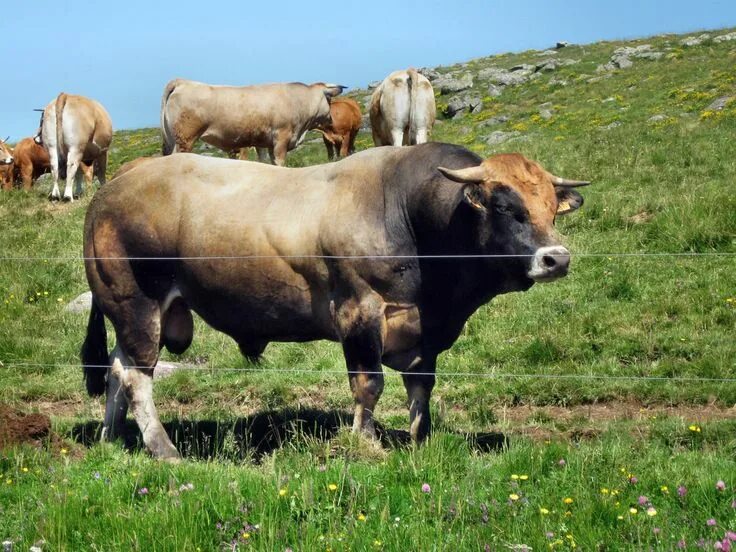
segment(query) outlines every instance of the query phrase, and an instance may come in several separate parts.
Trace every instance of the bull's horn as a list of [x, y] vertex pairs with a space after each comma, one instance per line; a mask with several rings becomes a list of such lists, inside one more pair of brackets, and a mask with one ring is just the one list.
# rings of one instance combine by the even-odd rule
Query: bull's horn
[[486, 176], [486, 172], [482, 165], [475, 166], [462, 169], [450, 169], [443, 167], [438, 167], [438, 171], [448, 178], [456, 182], [463, 183], [478, 183], [483, 181]]
[[3, 142], [7, 142], [9, 139], [9, 135], [3, 140], [1, 141]]
[[572, 188], [577, 187], [587, 186], [591, 184], [589, 181], [582, 181], [565, 179], [554, 175], [551, 175], [553, 183], [554, 184], [559, 186]]
[[34, 108], [33, 111], [40, 112], [44, 112], [45, 110], [46, 109], [40, 108], [41, 109], [37, 108]]

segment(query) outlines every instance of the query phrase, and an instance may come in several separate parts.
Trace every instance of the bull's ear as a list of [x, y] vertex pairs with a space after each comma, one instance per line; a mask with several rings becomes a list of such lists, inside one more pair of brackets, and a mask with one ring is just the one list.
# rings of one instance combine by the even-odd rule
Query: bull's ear
[[558, 203], [556, 215], [564, 215], [573, 212], [583, 205], [585, 198], [576, 191], [568, 187], [555, 186], [555, 189]]
[[473, 185], [467, 185], [463, 191], [463, 199], [465, 203], [477, 211], [483, 212], [487, 211], [487, 209], [483, 202], [483, 189], [481, 186]]
[[330, 99], [341, 94], [343, 90], [347, 89], [347, 86], [335, 84], [324, 84], [325, 88], [324, 93], [327, 98]]

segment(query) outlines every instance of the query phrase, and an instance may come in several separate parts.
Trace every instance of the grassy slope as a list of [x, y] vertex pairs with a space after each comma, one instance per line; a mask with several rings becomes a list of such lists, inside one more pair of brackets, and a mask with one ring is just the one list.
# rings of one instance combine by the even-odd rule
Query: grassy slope
[[[657, 48], [672, 47], [663, 61], [636, 61], [634, 66], [592, 84], [587, 81], [620, 42], [568, 47], [557, 55], [582, 61], [485, 101], [482, 113], [438, 123], [432, 139], [464, 144], [483, 155], [499, 151], [520, 151], [564, 177], [592, 179], [583, 209], [557, 224], [573, 252], [736, 252], [735, 156], [736, 103], [716, 115], [705, 110], [715, 97], [735, 94], [736, 44], [726, 43], [679, 49], [679, 36], [646, 39]], [[452, 350], [441, 357], [438, 372], [736, 377], [734, 338], [736, 282], [733, 257], [661, 258], [578, 257], [567, 280], [497, 299], [476, 314]], [[616, 424], [600, 441], [558, 454], [574, 459], [579, 467], [562, 480], [549, 472], [546, 448], [522, 442], [501, 458], [469, 455], [446, 435], [424, 453], [389, 453], [390, 471], [373, 461], [349, 463], [365, 493], [356, 503], [371, 512], [418, 512], [401, 538], [415, 538], [417, 528], [432, 527], [426, 539], [446, 535], [448, 547], [466, 532], [470, 542], [541, 542], [545, 526], [535, 513], [546, 500], [560, 502], [556, 493], [576, 494], [587, 506], [571, 521], [558, 511], [557, 523], [573, 527], [582, 549], [619, 539], [641, 545], [651, 538], [651, 527], [608, 528], [612, 520], [599, 510], [597, 491], [625, 463], [648, 476], [649, 492], [679, 479], [703, 482], [703, 493], [679, 516], [676, 500], [663, 523], [670, 539], [678, 532], [700, 536], [702, 518], [728, 515], [728, 509], [705, 491], [710, 474], [736, 473], [732, 462], [717, 457], [733, 457], [733, 429], [728, 422], [713, 423], [701, 445], [674, 463], [671, 458], [690, 437], [685, 420], [643, 421]], [[100, 405], [84, 398], [76, 359], [87, 319], [63, 312], [63, 303], [87, 288], [81, 263], [51, 260], [2, 262], [0, 269], [0, 361], [69, 364], [69, 368], [5, 367], [0, 382], [0, 401], [58, 411], [57, 423], [62, 429], [77, 419], [101, 418]], [[351, 401], [345, 380], [339, 347], [329, 343], [270, 345], [259, 368], [246, 365], [230, 340], [198, 323], [195, 343], [180, 360], [217, 368], [255, 368], [257, 372], [183, 372], [157, 384], [156, 392], [166, 417], [196, 410], [195, 418], [222, 418], [290, 405], [348, 408]], [[568, 405], [629, 398], [652, 404], [715, 403], [726, 407], [736, 403], [736, 384], [517, 378], [487, 379], [441, 377], [433, 399], [440, 426], [481, 430], [497, 427], [503, 406], [519, 403]], [[67, 527], [86, 515], [79, 500], [96, 492], [87, 478], [96, 465], [135, 464], [163, 490], [169, 469], [103, 449], [80, 464], [14, 455], [0, 470], [13, 479], [22, 479], [21, 462], [39, 463], [44, 473], [24, 491], [7, 488], [2, 503], [27, 508], [28, 519]], [[47, 204], [45, 184], [39, 184], [33, 193], [0, 194], [0, 227], [3, 255], [44, 257], [78, 255], [81, 247], [81, 226], [88, 197], [72, 206]], [[305, 531], [305, 541], [347, 530], [354, 548], [390, 535], [377, 524], [368, 538], [352, 530], [354, 514], [345, 498], [304, 509], [266, 498], [250, 499], [284, 531]], [[242, 471], [226, 464], [211, 464], [206, 472], [193, 462], [171, 473], [207, 484], [237, 480], [247, 497], [283, 473], [302, 472], [312, 486], [328, 480], [308, 467], [316, 457], [313, 448], [299, 446], [274, 457], [266, 467]], [[151, 504], [138, 502], [130, 479], [122, 475], [110, 504], [123, 515], [152, 514], [134, 527], [141, 546], [161, 537], [155, 523], [178, 519], [162, 495], [151, 496]], [[493, 510], [489, 527], [477, 522], [479, 502], [508, 496], [508, 473], [525, 469], [527, 458], [546, 458], [533, 470], [538, 496], [519, 517], [504, 509]], [[24, 519], [0, 522], [0, 534], [43, 535], [74, 550], [79, 542], [123, 543], [129, 538], [113, 532], [105, 515], [88, 531], [61, 533], [59, 527], [19, 525]], [[190, 533], [176, 534], [206, 548], [219, 538], [214, 522], [235, 515], [235, 498], [202, 497]], [[447, 506], [415, 506], [418, 484], [429, 479], [474, 503], [474, 525], [459, 525], [447, 517]], [[110, 170], [127, 160], [159, 150], [159, 137], [154, 129], [116, 132]], [[405, 396], [400, 382], [391, 376], [377, 416], [390, 426], [406, 427]], [[535, 51], [471, 60], [465, 70], [538, 61]], [[76, 486], [62, 510], [49, 487], [48, 461]], [[322, 144], [306, 144], [288, 158], [293, 166], [325, 162]], [[518, 130], [523, 138], [491, 147], [482, 139], [493, 130]], [[620, 460], [608, 454], [644, 442], [653, 444]], [[521, 425], [559, 427], [559, 420], [532, 417]], [[552, 102], [555, 114], [548, 122], [536, 116], [542, 102]], [[268, 371], [290, 366], [310, 371], [306, 375], [277, 375]], [[498, 114], [509, 115], [510, 121], [490, 127], [483, 122]], [[654, 441], [631, 440], [642, 428]], [[360, 135], [358, 149], [370, 147], [369, 135]], [[345, 462], [341, 459], [330, 468], [336, 479]], [[47, 508], [30, 505], [24, 496], [37, 497]], [[550, 85], [550, 78], [567, 79], [568, 86]], [[484, 96], [485, 85], [476, 78], [476, 93]], [[668, 116], [664, 121], [648, 122], [655, 113]], [[182, 548], [157, 539], [159, 547]], [[622, 125], [606, 131], [612, 121]]]

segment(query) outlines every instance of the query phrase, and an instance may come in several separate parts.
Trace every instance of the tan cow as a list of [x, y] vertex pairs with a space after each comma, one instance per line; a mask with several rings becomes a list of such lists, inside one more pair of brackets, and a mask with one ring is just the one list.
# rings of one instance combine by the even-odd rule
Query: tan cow
[[362, 123], [362, 118], [359, 105], [355, 100], [348, 98], [336, 98], [330, 103], [331, 123], [317, 129], [322, 133], [329, 160], [338, 157], [345, 157], [354, 152], [354, 142]]
[[36, 143], [44, 146], [49, 155], [54, 186], [50, 195], [51, 199], [60, 199], [58, 183], [60, 175], [66, 174], [66, 182], [63, 199], [73, 201], [73, 182], [77, 196], [82, 193], [82, 173], [78, 170], [81, 163], [94, 164], [93, 173], [103, 185], [106, 180], [105, 176], [108, 152], [112, 138], [112, 123], [106, 110], [98, 101], [81, 96], [62, 93], [47, 105], [42, 115], [40, 129], [35, 138]]
[[4, 191], [12, 188], [13, 178], [14, 162], [13, 151], [5, 140], [0, 140], [0, 185]]
[[263, 160], [266, 151], [276, 165], [284, 165], [287, 153], [301, 143], [307, 131], [329, 122], [330, 114], [329, 101], [340, 94], [345, 87], [341, 85], [318, 83], [308, 85], [301, 83], [284, 83], [237, 87], [212, 85], [181, 79], [169, 81], [164, 90], [161, 109], [161, 127], [163, 139], [163, 155], [179, 152], [190, 152], [198, 139], [229, 153], [251, 145], [259, 148], [259, 158]]
[[433, 88], [429, 80], [414, 69], [409, 69], [392, 72], [373, 92], [370, 105], [370, 119], [375, 146], [388, 145], [413, 145], [427, 142], [430, 133], [434, 124], [436, 113], [436, 107]]
[[[82, 356], [88, 393], [106, 394], [105, 435], [111, 436], [122, 427], [129, 406], [142, 433], [145, 445], [157, 458], [177, 458], [179, 454], [162, 427], [152, 398], [153, 370], [163, 347], [179, 355], [192, 343], [194, 328], [192, 310], [211, 326], [231, 336], [245, 356], [258, 357], [270, 342], [328, 340], [341, 343], [355, 404], [353, 430], [375, 436], [374, 411], [384, 386], [383, 364], [401, 373], [408, 397], [411, 437], [420, 442], [430, 433], [430, 402], [437, 356], [452, 347], [471, 314], [498, 294], [526, 290], [536, 283], [550, 282], [567, 275], [571, 258], [554, 229], [555, 218], [580, 208], [584, 199], [574, 188], [588, 183], [558, 178], [519, 154], [503, 154], [484, 159], [457, 145], [432, 143], [409, 147], [374, 147], [334, 163], [302, 168], [275, 167], [258, 163], [181, 154], [146, 161], [101, 188], [89, 204], [84, 227], [85, 268], [93, 299]], [[117, 346], [108, 354], [105, 317], [114, 325]]]

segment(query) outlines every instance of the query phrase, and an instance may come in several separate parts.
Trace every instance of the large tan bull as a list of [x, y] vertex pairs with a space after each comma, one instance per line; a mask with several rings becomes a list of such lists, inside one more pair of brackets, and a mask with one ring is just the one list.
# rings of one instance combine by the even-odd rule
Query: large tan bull
[[79, 170], [82, 163], [93, 165], [93, 173], [104, 185], [108, 152], [112, 139], [112, 123], [106, 110], [98, 101], [81, 96], [62, 93], [47, 105], [42, 115], [40, 128], [35, 138], [36, 143], [44, 146], [48, 153], [54, 182], [51, 199], [60, 199], [58, 180], [65, 173], [66, 183], [63, 196], [65, 200], [73, 201], [74, 193], [78, 196], [82, 194], [82, 179], [83, 173]]
[[345, 87], [340, 85], [317, 83], [309, 85], [298, 83], [284, 83], [237, 87], [212, 85], [181, 79], [169, 81], [164, 90], [161, 108], [161, 128], [163, 139], [163, 154], [167, 155], [175, 152], [190, 152], [198, 139], [229, 153], [251, 146], [259, 147], [259, 158], [263, 159], [266, 152], [277, 165], [285, 165], [287, 152], [294, 149], [303, 139], [307, 131], [330, 122], [330, 100], [341, 93]]
[[[234, 338], [244, 355], [257, 358], [271, 341], [333, 340], [342, 345], [355, 405], [354, 430], [374, 435], [373, 413], [383, 389], [383, 364], [401, 372], [409, 399], [411, 436], [420, 442], [430, 431], [429, 404], [437, 356], [452, 346], [471, 314], [498, 294], [529, 289], [535, 282], [548, 282], [567, 275], [571, 255], [553, 229], [555, 217], [578, 209], [583, 199], [572, 187], [588, 183], [560, 179], [518, 154], [497, 155], [484, 160], [460, 146], [434, 143], [411, 147], [376, 147], [334, 163], [297, 169], [186, 154], [146, 160], [100, 189], [89, 206], [84, 229], [84, 258], [93, 304], [82, 354], [88, 392], [108, 395], [104, 428], [109, 437], [119, 430], [130, 406], [149, 450], [159, 458], [179, 457], [159, 420], [152, 396], [152, 375], [162, 346], [177, 354], [185, 351], [193, 339], [193, 310], [210, 325]], [[115, 327], [117, 346], [108, 354], [104, 317]]]
[[395, 71], [385, 78], [372, 94], [369, 113], [375, 146], [390, 145], [398, 146], [426, 143], [435, 121], [436, 113], [436, 105], [432, 86], [428, 79], [411, 68], [407, 70]]
[[5, 140], [0, 140], [0, 187], [4, 190], [8, 190], [12, 188], [13, 178], [14, 162], [13, 151]]

